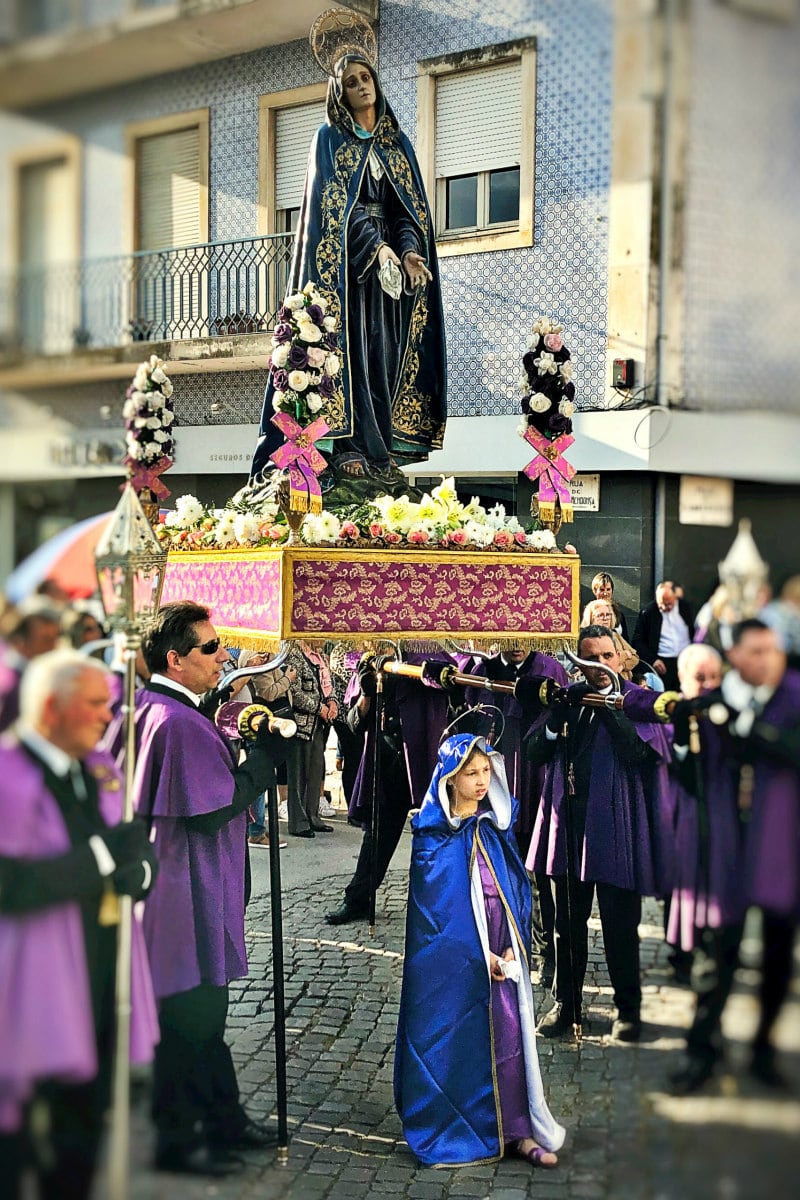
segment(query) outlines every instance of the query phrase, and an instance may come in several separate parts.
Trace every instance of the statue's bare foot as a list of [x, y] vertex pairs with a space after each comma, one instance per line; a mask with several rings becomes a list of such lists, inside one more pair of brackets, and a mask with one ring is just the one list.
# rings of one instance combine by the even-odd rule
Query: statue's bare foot
[[351, 460], [343, 465], [341, 469], [344, 474], [353, 477], [364, 477], [366, 473], [364, 466], [359, 460]]

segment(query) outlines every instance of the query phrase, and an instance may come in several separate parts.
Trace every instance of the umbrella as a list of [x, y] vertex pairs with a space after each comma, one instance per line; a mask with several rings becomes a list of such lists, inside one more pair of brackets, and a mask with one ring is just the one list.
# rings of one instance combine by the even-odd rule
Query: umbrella
[[12, 603], [19, 603], [34, 592], [45, 579], [52, 579], [74, 598], [87, 598], [97, 590], [97, 580], [93, 555], [96, 545], [112, 514], [106, 512], [78, 522], [61, 531], [41, 545], [15, 568], [6, 581], [4, 592]]

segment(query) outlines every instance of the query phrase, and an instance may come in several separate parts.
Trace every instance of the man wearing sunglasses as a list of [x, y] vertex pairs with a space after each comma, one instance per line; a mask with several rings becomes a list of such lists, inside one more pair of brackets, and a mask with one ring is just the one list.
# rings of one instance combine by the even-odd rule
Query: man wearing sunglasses
[[234, 749], [200, 707], [201, 696], [216, 686], [228, 654], [209, 619], [209, 610], [188, 600], [162, 606], [142, 645], [150, 679], [138, 695], [136, 711], [137, 763], [134, 801], [139, 814], [150, 822], [152, 843], [162, 872], [145, 905], [144, 928], [159, 1007], [161, 1035], [154, 1066], [152, 1113], [157, 1129], [156, 1168], [191, 1174], [223, 1176], [243, 1165], [232, 1151], [268, 1145], [274, 1138], [268, 1129], [249, 1118], [241, 1105], [234, 1067], [225, 1037], [229, 982], [247, 975], [244, 933], [248, 807], [274, 779], [274, 766], [285, 754], [285, 741], [262, 726], [245, 762], [239, 765]]

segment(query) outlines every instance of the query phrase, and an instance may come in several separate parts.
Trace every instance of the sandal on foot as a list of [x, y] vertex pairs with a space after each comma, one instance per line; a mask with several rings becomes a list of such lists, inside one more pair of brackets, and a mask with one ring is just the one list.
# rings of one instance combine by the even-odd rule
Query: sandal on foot
[[[558, 1159], [554, 1152], [548, 1151], [538, 1145], [534, 1145], [529, 1151], [523, 1151], [520, 1147], [520, 1142], [514, 1144], [513, 1151], [514, 1155], [526, 1161], [534, 1167], [541, 1167], [547, 1169], [554, 1169], [558, 1164]], [[555, 1161], [549, 1162], [544, 1161], [544, 1158], [551, 1154]]]

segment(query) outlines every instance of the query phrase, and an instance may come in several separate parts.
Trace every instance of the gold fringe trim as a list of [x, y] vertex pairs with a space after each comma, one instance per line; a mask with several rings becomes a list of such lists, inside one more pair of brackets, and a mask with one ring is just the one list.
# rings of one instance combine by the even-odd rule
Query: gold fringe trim
[[281, 645], [281, 640], [273, 635], [262, 634], [257, 631], [245, 632], [219, 626], [215, 626], [223, 644], [229, 648], [245, 649], [260, 652], [276, 653]]
[[[386, 652], [389, 641], [398, 643], [402, 651], [414, 653], [433, 652], [434, 647], [453, 653], [453, 635], [442, 635], [417, 641], [400, 635], [375, 638], [366, 637], [362, 634], [344, 634], [338, 631], [334, 633], [300, 633], [290, 636], [289, 641], [308, 641], [318, 645], [342, 643], [365, 652]], [[563, 635], [533, 635], [475, 638], [469, 639], [474, 649], [488, 654], [517, 649], [540, 652], [554, 657], [563, 648], [577, 651], [577, 638]], [[221, 626], [215, 626], [224, 645], [228, 647], [274, 653], [280, 648], [281, 639], [274, 634]], [[470, 648], [464, 647], [465, 654]]]
[[542, 523], [555, 521], [555, 503], [538, 500], [538, 518]]
[[310, 498], [310, 505], [309, 510], [312, 514], [319, 515], [323, 509], [321, 495], [312, 495]]
[[570, 504], [562, 504], [561, 507], [562, 518], [564, 523], [573, 523], [574, 518], [573, 511], [573, 506]]

